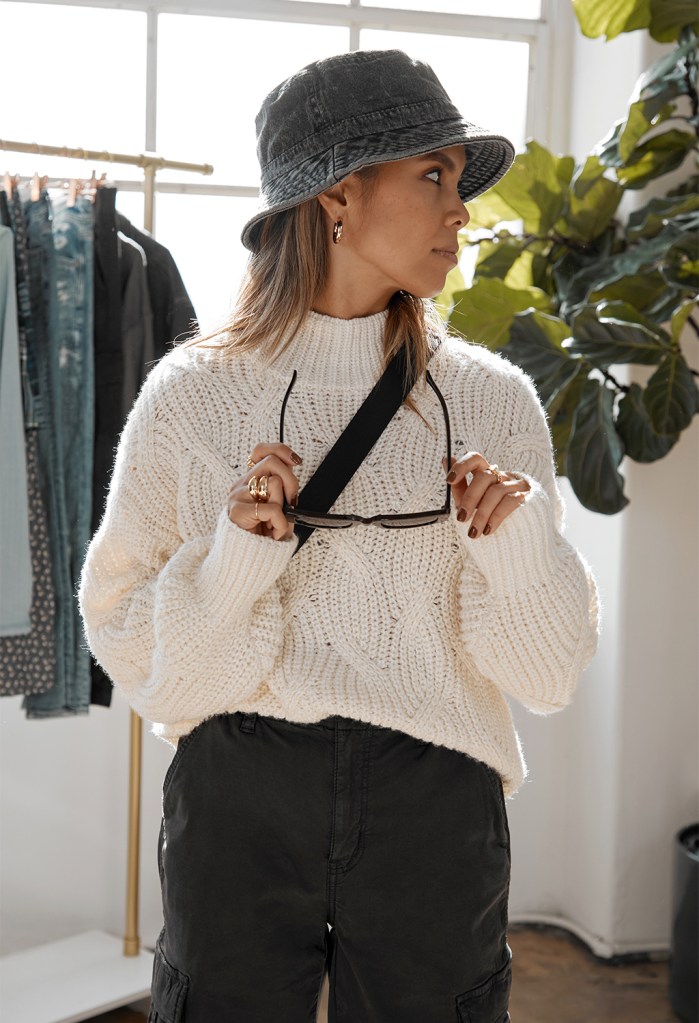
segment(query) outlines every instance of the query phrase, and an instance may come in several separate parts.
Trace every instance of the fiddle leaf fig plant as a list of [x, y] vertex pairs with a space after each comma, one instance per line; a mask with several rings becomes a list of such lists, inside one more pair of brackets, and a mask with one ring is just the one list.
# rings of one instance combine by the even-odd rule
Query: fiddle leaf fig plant
[[[675, 47], [640, 76], [631, 95], [628, 109], [580, 165], [570, 156], [555, 155], [532, 139], [500, 182], [470, 205], [471, 221], [461, 235], [461, 252], [471, 251], [472, 279], [467, 283], [460, 267], [450, 274], [445, 291], [436, 299], [453, 329], [519, 365], [533, 378], [548, 415], [559, 475], [566, 475], [583, 506], [610, 515], [628, 505], [619, 468], [624, 456], [642, 463], [664, 458], [699, 411], [698, 372], [689, 366], [680, 338], [699, 339], [696, 305], [699, 288], [699, 179], [695, 168], [699, 147], [699, 100], [697, 94], [697, 22], [695, 5], [681, 0], [572, 0], [583, 33], [593, 36], [646, 29], [659, 41], [676, 41]], [[647, 202], [624, 220], [617, 216], [622, 197], [684, 164], [692, 153], [692, 165], [681, 185]], [[620, 383], [611, 368], [624, 362], [655, 367], [645, 386]]]

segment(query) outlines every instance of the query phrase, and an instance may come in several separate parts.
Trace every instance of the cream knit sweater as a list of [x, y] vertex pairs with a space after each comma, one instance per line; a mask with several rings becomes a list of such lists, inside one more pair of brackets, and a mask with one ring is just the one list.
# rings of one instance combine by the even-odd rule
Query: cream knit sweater
[[[501, 774], [506, 796], [515, 792], [528, 773], [506, 696], [545, 716], [566, 707], [598, 644], [600, 604], [591, 568], [562, 535], [564, 506], [557, 487], [546, 415], [530, 378], [505, 358], [475, 344], [447, 338], [430, 361], [430, 370], [449, 408], [454, 456], [473, 450], [530, 482], [528, 498], [490, 535], [468, 538], [469, 522], [448, 521], [403, 531], [362, 525], [343, 531], [316, 530], [294, 558], [297, 540], [279, 541], [243, 530], [227, 518], [227, 494], [257, 442], [278, 442], [280, 406], [295, 368], [298, 373], [285, 413], [285, 441], [304, 458], [296, 472], [302, 488], [380, 376], [385, 312], [347, 321], [311, 312], [290, 347], [270, 366], [257, 350], [226, 361], [218, 351], [174, 348], [155, 366], [144, 383], [120, 438], [104, 517], [87, 551], [78, 595], [87, 641], [94, 655], [138, 714], [154, 723], [153, 732], [172, 744], [207, 717], [239, 709], [309, 723], [336, 713], [393, 728], [485, 761]], [[442, 409], [431, 387], [420, 381], [412, 393], [431, 430], [409, 408], [400, 409], [332, 509], [367, 515], [439, 507], [444, 502], [446, 438]]]

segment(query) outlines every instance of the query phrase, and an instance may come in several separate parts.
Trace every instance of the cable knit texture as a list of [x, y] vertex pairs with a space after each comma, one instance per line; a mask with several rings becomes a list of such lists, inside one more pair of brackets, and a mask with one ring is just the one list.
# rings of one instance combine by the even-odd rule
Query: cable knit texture
[[[278, 441], [281, 403], [295, 369], [298, 373], [285, 413], [285, 440], [305, 460], [295, 471], [303, 487], [380, 376], [385, 312], [349, 321], [311, 312], [286, 351], [271, 361], [259, 351], [224, 357], [220, 351], [174, 348], [154, 367], [144, 383], [120, 438], [104, 517], [87, 551], [78, 595], [89, 647], [131, 706], [153, 724], [153, 732], [173, 745], [207, 716], [241, 710], [310, 723], [336, 713], [393, 728], [486, 762], [501, 775], [506, 796], [515, 793], [528, 772], [506, 697], [513, 697], [535, 713], [550, 714], [569, 705], [581, 673], [597, 651], [600, 599], [590, 567], [563, 536], [564, 506], [557, 485], [546, 415], [531, 379], [509, 360], [478, 345], [447, 337], [429, 364], [449, 408], [453, 455], [476, 451], [531, 484], [526, 500], [490, 535], [471, 539], [453, 507], [450, 520], [404, 531], [366, 525], [338, 531], [316, 530], [295, 557], [297, 539], [278, 541], [243, 530], [227, 518], [227, 495], [233, 482], [247, 473], [246, 460], [256, 443]], [[331, 510], [364, 514], [419, 511], [444, 504], [446, 439], [442, 409], [431, 387], [419, 381], [412, 394], [427, 423], [402, 406]]]

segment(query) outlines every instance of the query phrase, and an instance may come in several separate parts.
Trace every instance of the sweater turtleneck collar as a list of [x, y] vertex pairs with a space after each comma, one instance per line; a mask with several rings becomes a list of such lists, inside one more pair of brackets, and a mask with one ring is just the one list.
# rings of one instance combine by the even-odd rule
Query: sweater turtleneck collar
[[313, 389], [349, 389], [370, 390], [378, 380], [382, 371], [384, 330], [388, 312], [384, 310], [367, 316], [348, 319], [334, 317], [311, 310], [287, 348], [269, 366], [269, 372], [279, 375], [288, 383], [295, 369], [297, 373], [297, 385]]

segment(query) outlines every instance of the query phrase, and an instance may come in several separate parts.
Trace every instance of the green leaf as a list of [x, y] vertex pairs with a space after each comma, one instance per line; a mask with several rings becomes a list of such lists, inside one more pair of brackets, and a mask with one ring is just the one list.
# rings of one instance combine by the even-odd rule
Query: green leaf
[[625, 302], [643, 312], [663, 295], [667, 292], [667, 283], [658, 270], [648, 273], [624, 277], [591, 292], [588, 297], [589, 304], [596, 305], [603, 300]]
[[669, 222], [657, 236], [628, 247], [625, 251], [611, 257], [604, 258], [585, 267], [574, 276], [568, 284], [560, 312], [565, 319], [573, 314], [577, 307], [586, 302], [591, 292], [600, 290], [608, 285], [625, 277], [634, 277], [642, 271], [660, 264], [670, 249], [682, 235], [682, 228], [675, 222]]
[[500, 223], [520, 219], [518, 213], [504, 202], [494, 188], [490, 188], [484, 193], [468, 203], [469, 221], [466, 233], [469, 237], [472, 232], [485, 228], [490, 230]]
[[573, 7], [584, 35], [590, 38], [595, 38], [605, 33], [608, 41], [623, 32], [628, 32], [640, 28], [648, 27], [651, 18], [649, 0], [573, 0]]
[[617, 169], [618, 179], [625, 187], [635, 189], [643, 187], [651, 180], [672, 170], [681, 164], [689, 151], [696, 146], [696, 137], [690, 133], [673, 129], [650, 138], [637, 147], [625, 165]]
[[586, 242], [594, 240], [607, 228], [614, 215], [623, 196], [623, 189], [615, 182], [604, 176], [605, 167], [597, 156], [591, 154], [573, 181], [567, 211], [556, 226], [560, 233], [575, 240]]
[[495, 277], [503, 280], [512, 266], [520, 256], [525, 243], [524, 239], [510, 236], [503, 240], [485, 240], [480, 244], [475, 271], [477, 277]]
[[679, 305], [672, 315], [671, 320], [671, 335], [674, 341], [679, 343], [682, 333], [687, 322], [692, 313], [697, 306], [697, 301], [693, 298]]
[[[628, 322], [594, 308], [587, 306], [574, 318], [572, 330], [573, 336], [569, 346], [571, 351], [587, 359], [597, 367], [605, 369], [614, 364], [633, 363], [654, 365], [660, 363], [669, 350], [669, 337], [653, 324], [653, 330], [638, 322]], [[625, 308], [622, 303], [614, 303], [616, 309]]]
[[527, 151], [517, 155], [514, 163], [504, 178], [490, 190], [523, 221], [525, 231], [537, 234], [547, 233], [557, 219], [565, 204], [565, 191], [574, 171], [574, 161], [572, 157], [556, 157], [533, 139], [527, 142]]
[[585, 382], [574, 417], [565, 463], [566, 473], [579, 500], [588, 509], [606, 514], [613, 514], [621, 510], [629, 503], [623, 492], [624, 478], [616, 471], [624, 455], [623, 445], [616, 431], [613, 418], [614, 391], [589, 378]]
[[695, 50], [697, 41], [690, 38], [652, 64], [636, 81], [630, 102], [634, 102], [642, 97], [647, 91], [656, 92], [665, 87], [667, 82], [681, 80], [684, 76], [684, 71], [680, 64], [682, 60]]
[[644, 404], [654, 430], [661, 435], [668, 434], [672, 435], [685, 429], [689, 424], [693, 416], [699, 412], [699, 391], [687, 362], [681, 352], [675, 349], [668, 353], [648, 381], [643, 397]]
[[[699, 289], [699, 242], [696, 234], [692, 231], [681, 236], [668, 251], [664, 265], [660, 267], [661, 273], [668, 282], [690, 290], [696, 293]], [[676, 218], [674, 223], [678, 223], [681, 218]]]
[[686, 180], [667, 192], [667, 197], [682, 196], [692, 193], [699, 193], [699, 173], [694, 173]]
[[533, 287], [544, 291], [556, 298], [545, 275], [549, 265], [548, 258], [535, 251], [535, 246], [542, 243], [533, 243], [522, 254], [509, 270], [504, 280], [507, 286], [515, 290], [522, 290]]
[[581, 370], [582, 360], [572, 358], [562, 345], [570, 336], [570, 328], [565, 322], [554, 316], [529, 309], [514, 316], [509, 340], [504, 349], [504, 354], [523, 369], [535, 380], [541, 399], [547, 407]]
[[554, 448], [556, 473], [561, 476], [566, 476], [567, 451], [570, 441], [575, 417], [582, 393], [588, 379], [584, 368], [587, 364], [582, 360], [571, 360], [571, 364], [576, 366], [580, 369], [574, 378], [564, 387], [545, 405], [549, 418], [549, 427]]
[[670, 335], [659, 325], [657, 321], [644, 314], [637, 308], [631, 304], [621, 300], [605, 300], [596, 305], [595, 310], [598, 320], [639, 324], [661, 341], [666, 348], [670, 346]]
[[699, 33], [699, 22], [697, 18], [697, 8], [695, 0], [650, 0], [650, 34], [657, 42], [670, 42], [676, 40], [685, 26], [692, 26], [694, 32]]
[[619, 155], [622, 163], [627, 163], [636, 145], [652, 126], [659, 124], [671, 116], [674, 110], [674, 104], [665, 101], [667, 95], [663, 93], [646, 100], [639, 100], [631, 104], [625, 125], [619, 138]]
[[635, 461], [641, 463], [649, 463], [664, 457], [671, 449], [679, 438], [679, 433], [661, 436], [656, 433], [650, 421], [643, 399], [643, 390], [636, 382], [632, 384], [619, 403], [616, 425], [616, 429], [624, 445], [626, 454]]
[[611, 167], [615, 167], [620, 165], [622, 161], [619, 151], [619, 141], [626, 122], [626, 117], [615, 121], [612, 126], [604, 137], [595, 145], [592, 155], [596, 155], [604, 166]]
[[543, 292], [535, 288], [516, 291], [509, 288], [499, 279], [480, 278], [468, 289], [455, 295], [456, 304], [448, 322], [465, 337], [482, 344], [494, 351], [507, 341], [515, 313], [527, 308], [534, 307], [548, 310], [551, 306], [551, 299]]
[[677, 307], [686, 296], [684, 289], [671, 285], [666, 288], [665, 292], [643, 311], [657, 323], [662, 324], [668, 323]]
[[686, 213], [699, 210], [699, 194], [690, 194], [677, 197], [669, 197], [653, 198], [645, 206], [629, 215], [627, 226], [627, 234], [630, 240], [634, 241], [638, 239], [654, 237], [669, 220]]

